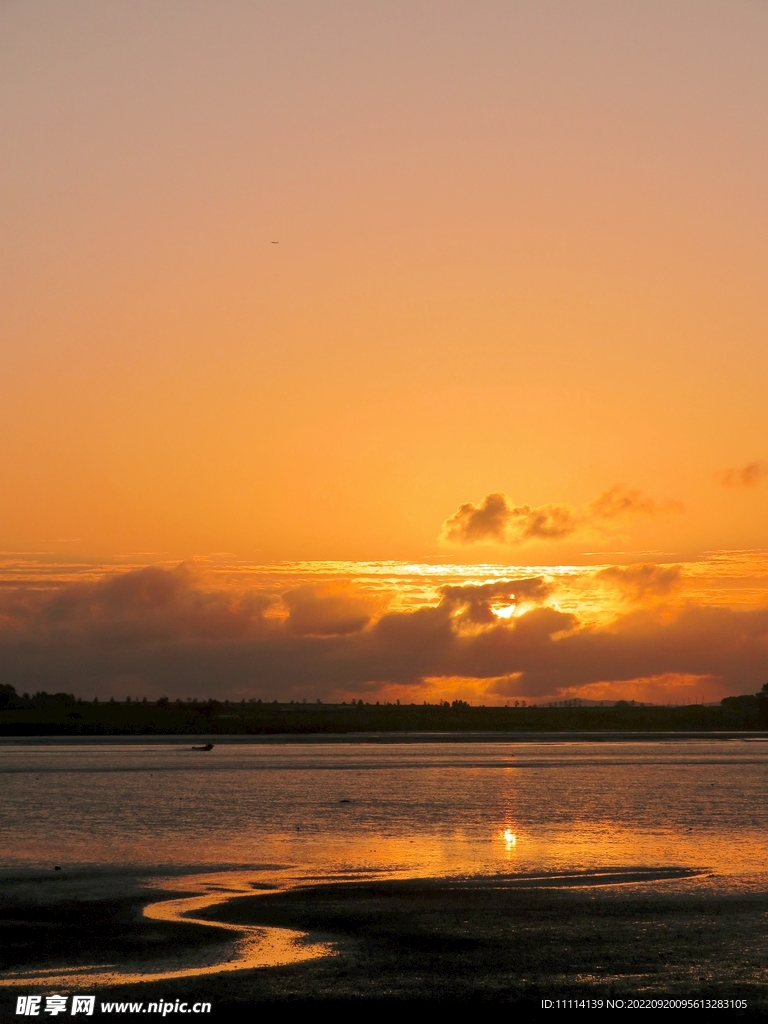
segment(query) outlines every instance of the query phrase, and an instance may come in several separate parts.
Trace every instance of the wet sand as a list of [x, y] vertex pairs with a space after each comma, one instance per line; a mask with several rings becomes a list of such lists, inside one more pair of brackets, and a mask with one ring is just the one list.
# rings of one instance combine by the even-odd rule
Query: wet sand
[[94, 991], [112, 987], [188, 978], [281, 965], [336, 954], [331, 945], [313, 942], [302, 932], [287, 928], [230, 923], [205, 916], [204, 911], [274, 885], [259, 883], [250, 871], [142, 879], [123, 874], [76, 872], [70, 876], [39, 872], [26, 877], [4, 878], [0, 900], [0, 987], [26, 992], [42, 986], [51, 991]]
[[[9, 972], [48, 970], [64, 966], [82, 969], [94, 964], [132, 962], [152, 963], [160, 958], [182, 955], [205, 958], [211, 948], [222, 945], [228, 937], [224, 929], [216, 928], [206, 929], [192, 923], [155, 921], [144, 916], [143, 910], [158, 899], [158, 892], [133, 875], [118, 872], [78, 873], [33, 872], [7, 876], [0, 879], [0, 986], [7, 984]], [[186, 894], [181, 890], [164, 894], [169, 898]]]
[[[134, 964], [151, 975], [158, 964], [198, 962], [200, 973], [154, 981], [95, 987], [98, 1000], [203, 1000], [212, 1002], [216, 1019], [244, 1019], [254, 1008], [320, 1002], [360, 1009], [377, 1004], [514, 1003], [530, 1020], [539, 1015], [541, 998], [590, 998], [675, 997], [747, 1000], [750, 1015], [768, 1011], [768, 892], [743, 890], [728, 893], [683, 869], [611, 869], [607, 872], [462, 880], [409, 880], [326, 884], [255, 893], [180, 910], [207, 925], [144, 915], [146, 905], [190, 896], [182, 891], [149, 889], [136, 878], [113, 876], [91, 879], [19, 878], [2, 886], [2, 967], [5, 978], [25, 965], [53, 969], [63, 965]], [[306, 935], [297, 941], [335, 953], [280, 966], [210, 972], [210, 967], [230, 955], [233, 937], [261, 927], [286, 929]], [[2, 1019], [13, 1019], [12, 999], [19, 990], [0, 981]], [[29, 986], [29, 991], [63, 991], [49, 986]]]

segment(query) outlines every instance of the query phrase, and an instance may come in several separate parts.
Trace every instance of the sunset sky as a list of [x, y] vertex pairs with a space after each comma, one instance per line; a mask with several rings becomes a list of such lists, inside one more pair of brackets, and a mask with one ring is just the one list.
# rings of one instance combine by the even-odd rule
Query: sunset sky
[[768, 671], [768, 5], [754, 0], [378, 2], [11, 2], [0, 4], [0, 677], [20, 690], [65, 689], [78, 695], [393, 700], [469, 699], [475, 704], [566, 699], [711, 700], [760, 688]]

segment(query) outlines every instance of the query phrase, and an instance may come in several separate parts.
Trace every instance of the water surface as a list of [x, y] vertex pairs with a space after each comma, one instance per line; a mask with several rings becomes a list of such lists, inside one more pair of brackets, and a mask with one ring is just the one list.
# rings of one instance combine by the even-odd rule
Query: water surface
[[184, 744], [0, 745], [0, 869], [115, 868], [148, 871], [272, 870], [296, 878], [333, 878], [358, 873], [391, 876], [471, 876], [515, 872], [579, 871], [623, 865], [703, 867], [724, 881], [745, 883], [763, 873], [768, 863], [768, 744], [737, 739], [660, 742], [474, 743], [229, 744], [203, 754]]

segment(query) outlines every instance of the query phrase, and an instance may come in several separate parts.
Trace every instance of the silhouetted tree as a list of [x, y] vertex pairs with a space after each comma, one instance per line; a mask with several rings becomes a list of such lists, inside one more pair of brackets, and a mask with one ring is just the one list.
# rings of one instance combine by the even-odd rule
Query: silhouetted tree
[[15, 688], [9, 684], [0, 684], [0, 709], [6, 709], [14, 706], [18, 698]]

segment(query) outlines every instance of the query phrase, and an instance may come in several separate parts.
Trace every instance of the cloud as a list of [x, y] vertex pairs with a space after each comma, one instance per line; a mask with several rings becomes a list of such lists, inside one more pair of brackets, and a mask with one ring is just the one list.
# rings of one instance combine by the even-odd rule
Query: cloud
[[[14, 685], [18, 691], [68, 691], [84, 697], [160, 695], [267, 699], [376, 697], [380, 692], [409, 692], [436, 679], [476, 680], [498, 699], [521, 696], [534, 700], [611, 684], [610, 693], [620, 693], [620, 685], [664, 676], [707, 677], [722, 693], [755, 691], [765, 680], [768, 661], [768, 607], [740, 610], [689, 603], [679, 608], [644, 607], [602, 624], [589, 624], [577, 614], [546, 605], [550, 583], [541, 576], [443, 588], [435, 605], [379, 614], [349, 587], [295, 587], [280, 598], [231, 587], [218, 589], [183, 565], [177, 569], [151, 568], [122, 573], [45, 592], [22, 584], [0, 591], [0, 682]], [[674, 567], [636, 566], [602, 578], [637, 593], [658, 593], [675, 585]], [[505, 619], [495, 612], [514, 603], [516, 613]]]
[[707, 675], [697, 675], [682, 673], [664, 673], [654, 676], [637, 678], [632, 680], [600, 682], [581, 687], [578, 691], [566, 689], [562, 690], [559, 699], [578, 697], [584, 700], [591, 700], [611, 702], [619, 700], [630, 700], [642, 703], [653, 703], [657, 704], [674, 703], [678, 704], [717, 701], [722, 697], [722, 683], [718, 678]]
[[288, 630], [297, 635], [315, 635], [322, 636], [347, 634], [357, 632], [369, 624], [376, 603], [356, 593], [348, 586], [341, 584], [314, 585], [307, 584], [284, 593], [282, 600], [290, 611], [287, 622]]
[[[572, 628], [557, 632], [550, 623], [536, 635], [536, 642], [521, 644], [516, 631], [494, 642], [496, 658], [486, 660], [487, 668], [506, 666], [506, 680], [501, 670], [491, 690], [501, 696], [547, 697], [559, 693], [596, 698], [598, 688], [615, 698], [623, 693], [622, 683], [632, 692], [632, 685], [662, 676], [707, 677], [720, 692], [750, 692], [759, 688], [768, 655], [768, 609], [745, 611], [689, 605], [671, 618], [648, 611], [634, 612], [619, 618], [608, 627], [591, 627], [572, 623]], [[520, 621], [538, 614], [534, 611]]]
[[514, 506], [503, 492], [495, 492], [487, 495], [479, 506], [472, 503], [462, 504], [456, 512], [444, 522], [441, 537], [451, 543], [469, 544], [476, 542], [518, 543], [531, 539], [562, 539], [575, 531], [577, 525], [572, 511], [568, 506], [551, 504], [535, 507], [528, 505]]
[[724, 487], [733, 488], [750, 488], [755, 486], [768, 475], [768, 463], [761, 461], [754, 461], [739, 469], [730, 468], [717, 473], [716, 477]]
[[442, 605], [451, 609], [454, 619], [478, 625], [495, 623], [499, 617], [497, 610], [515, 608], [519, 605], [530, 603], [539, 604], [552, 592], [552, 585], [541, 577], [531, 577], [507, 581], [498, 581], [488, 584], [475, 584], [447, 586], [442, 588]]
[[577, 521], [571, 508], [564, 505], [547, 504], [542, 506], [534, 507], [525, 505], [512, 509], [514, 524], [519, 540], [536, 539], [554, 540], [563, 538], [574, 532], [577, 526]]
[[681, 578], [681, 566], [662, 566], [654, 564], [638, 564], [625, 567], [613, 566], [596, 573], [595, 578], [616, 587], [627, 599], [639, 601], [667, 595], [680, 586]]
[[487, 494], [481, 505], [477, 506], [472, 503], [465, 503], [459, 506], [458, 510], [443, 523], [442, 537], [451, 542], [467, 544], [477, 541], [491, 541], [504, 542], [511, 511], [506, 495], [499, 492]]
[[12, 633], [31, 624], [39, 634], [59, 638], [63, 644], [69, 635], [78, 636], [86, 632], [100, 640], [120, 644], [129, 643], [137, 637], [157, 639], [187, 637], [202, 639], [236, 638], [254, 634], [265, 628], [264, 613], [272, 601], [265, 595], [252, 592], [208, 589], [190, 565], [182, 563], [173, 569], [150, 567], [108, 575], [97, 581], [75, 582], [49, 592], [18, 587], [0, 593], [0, 621]]
[[460, 505], [456, 512], [444, 521], [439, 540], [464, 545], [476, 543], [520, 544], [530, 540], [559, 541], [573, 534], [580, 528], [600, 525], [609, 521], [640, 516], [653, 516], [683, 511], [680, 502], [669, 501], [660, 503], [648, 497], [638, 490], [621, 485], [616, 485], [601, 493], [582, 514], [565, 504], [516, 505], [502, 492], [488, 493], [479, 505], [470, 502]]
[[683, 507], [679, 502], [669, 501], [660, 503], [645, 495], [638, 489], [619, 484], [612, 487], [605, 491], [588, 506], [588, 516], [594, 520], [613, 520], [620, 517], [653, 516], [682, 511]]

